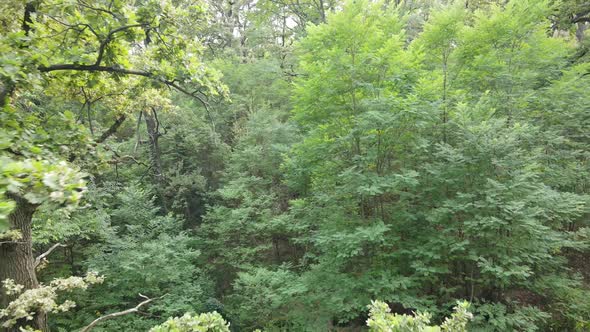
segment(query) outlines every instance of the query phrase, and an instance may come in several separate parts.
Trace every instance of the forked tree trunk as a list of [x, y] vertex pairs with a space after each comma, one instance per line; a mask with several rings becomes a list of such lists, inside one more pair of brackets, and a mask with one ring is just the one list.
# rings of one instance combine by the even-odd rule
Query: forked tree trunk
[[[39, 284], [36, 275], [34, 264], [34, 258], [32, 250], [32, 239], [31, 235], [32, 217], [37, 208], [37, 205], [31, 204], [27, 200], [16, 195], [7, 195], [16, 202], [16, 207], [8, 217], [11, 229], [17, 230], [21, 233], [22, 237], [18, 240], [11, 242], [4, 241], [0, 246], [0, 281], [7, 279], [12, 279], [18, 284], [24, 285], [24, 290], [36, 288]], [[45, 314], [38, 314], [32, 321], [20, 322], [21, 326], [25, 326], [29, 325], [35, 329], [40, 330], [44, 332], [49, 331]], [[3, 288], [0, 291], [0, 307], [5, 308], [15, 297], [6, 295]], [[18, 326], [8, 329], [4, 329], [0, 328], [1, 332], [11, 332], [19, 330]]]

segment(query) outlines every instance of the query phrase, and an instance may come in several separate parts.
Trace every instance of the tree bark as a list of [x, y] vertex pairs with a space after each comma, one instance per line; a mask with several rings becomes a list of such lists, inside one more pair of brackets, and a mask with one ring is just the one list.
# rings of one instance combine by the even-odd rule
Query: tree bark
[[[17, 195], [11, 194], [7, 195], [16, 202], [16, 207], [8, 217], [11, 229], [17, 229], [21, 234], [21, 239], [13, 242], [5, 242], [0, 245], [0, 280], [13, 279], [16, 283], [24, 286], [24, 290], [36, 288], [39, 284], [36, 275], [34, 264], [35, 258], [32, 251], [32, 239], [31, 235], [32, 219], [33, 215], [37, 208], [37, 205], [31, 204], [25, 199]], [[32, 321], [18, 322], [21, 324], [9, 329], [0, 329], [3, 332], [9, 332], [18, 331], [20, 326], [25, 326], [29, 325], [44, 332], [49, 331], [47, 324], [46, 314], [40, 312]], [[14, 298], [5, 294], [4, 289], [0, 290], [0, 305], [4, 309]]]

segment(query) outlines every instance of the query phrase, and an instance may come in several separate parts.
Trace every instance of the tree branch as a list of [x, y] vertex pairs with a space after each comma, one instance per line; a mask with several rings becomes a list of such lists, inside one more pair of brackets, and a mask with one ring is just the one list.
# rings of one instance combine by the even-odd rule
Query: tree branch
[[160, 80], [163, 83], [185, 94], [198, 100], [205, 108], [208, 113], [209, 111], [209, 104], [202, 98], [196, 94], [199, 91], [196, 91], [192, 93], [185, 89], [181, 87], [172, 81]]
[[35, 268], [39, 266], [39, 265], [42, 261], [44, 259], [53, 251], [58, 247], [65, 247], [67, 246], [60, 243], [56, 243], [45, 252], [37, 257], [34, 262], [34, 266]]
[[16, 241], [2, 241], [1, 243], [0, 241], [0, 246], [4, 244], [24, 244], [28, 242]]
[[4, 150], [14, 155], [20, 156], [22, 157], [26, 156], [24, 154], [9, 147]]
[[126, 69], [121, 67], [108, 66], [92, 65], [66, 64], [55, 64], [57, 65], [43, 66], [37, 68], [42, 72], [65, 71], [69, 70], [76, 71], [105, 72], [114, 73], [119, 73], [129, 75], [135, 75], [153, 78], [154, 76], [152, 73], [143, 71]]
[[112, 30], [108, 32], [108, 33], [104, 40], [101, 42], [99, 47], [97, 59], [94, 65], [99, 66], [102, 61], [102, 60], [106, 47], [112, 40], [111, 38], [117, 33], [125, 30], [137, 27], [143, 27], [147, 25], [148, 24], [142, 23], [138, 23], [140, 24], [134, 24], [120, 27]]
[[[68, 29], [64, 30], [67, 31], [70, 29], [73, 29], [81, 33], [85, 30], [83, 29], [89, 29], [92, 34], [97, 38], [99, 38], [99, 36], [97, 32], [93, 29], [91, 25], [83, 23], [69, 24], [60, 20], [55, 17], [51, 15], [45, 14], [47, 17], [64, 26], [68, 28]], [[56, 36], [64, 32], [64, 31], [63, 31], [53, 35]], [[83, 27], [79, 30], [78, 27]]]
[[126, 119], [126, 115], [122, 113], [115, 121], [106, 131], [102, 133], [100, 137], [96, 140], [97, 143], [101, 143], [103, 142], [109, 137], [114, 134]]
[[134, 157], [129, 155], [125, 155], [121, 156], [117, 155], [117, 157], [118, 159], [110, 161], [107, 162], [113, 164], [119, 164], [117, 163], [122, 162], [126, 159], [128, 159], [132, 161], [136, 164], [141, 165], [145, 167], [149, 167], [151, 166], [147, 164], [139, 160], [138, 160]]
[[91, 330], [99, 323], [106, 320], [129, 314], [138, 312], [141, 307], [155, 300], [163, 297], [163, 296], [158, 298], [152, 299], [148, 298], [142, 294], [138, 294], [143, 298], [145, 298], [145, 300], [137, 305], [136, 307], [122, 311], [113, 313], [99, 317], [92, 322], [81, 330], [80, 332], [87, 332]]
[[176, 81], [164, 79], [151, 72], [138, 70], [128, 69], [122, 67], [110, 66], [103, 66], [94, 64], [92, 65], [66, 64], [56, 64], [54, 65], [37, 67], [39, 71], [45, 73], [56, 71], [79, 71], [98, 72], [117, 73], [127, 75], [141, 76], [155, 80], [177, 90], [178, 91], [198, 100], [204, 107], [208, 109], [208, 105], [206, 101], [195, 93], [192, 93], [174, 82]]
[[136, 163], [136, 164], [144, 166], [149, 168], [150, 166], [141, 161], [138, 160], [134, 157], [130, 155], [125, 155], [121, 156], [118, 152], [111, 147], [105, 143], [104, 148], [112, 152], [117, 159], [114, 159], [110, 161], [108, 161], [108, 163], [117, 165], [120, 161], [121, 162], [126, 159], [129, 159]]
[[80, 6], [88, 9], [100, 12], [106, 13], [112, 16], [113, 18], [118, 19], [120, 18], [113, 12], [110, 9], [111, 6], [109, 6], [109, 9], [100, 8], [91, 6], [86, 3], [83, 1], [79, 0], [78, 3]]

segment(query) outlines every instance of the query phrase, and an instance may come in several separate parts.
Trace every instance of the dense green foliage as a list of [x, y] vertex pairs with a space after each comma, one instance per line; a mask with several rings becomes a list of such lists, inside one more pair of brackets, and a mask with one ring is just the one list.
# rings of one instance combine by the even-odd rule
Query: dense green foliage
[[[590, 61], [587, 33], [590, 9], [583, 0], [450, 1], [206, 0], [133, 1], [121, 0], [21, 0], [0, 3], [0, 276], [6, 287], [0, 291], [1, 318], [10, 331], [26, 326], [43, 331], [76, 331], [99, 319], [92, 331], [346, 331], [582, 331], [590, 329], [590, 146]], [[56, 293], [52, 286], [88, 274], [104, 282]], [[39, 301], [42, 292], [51, 292], [51, 302]]]

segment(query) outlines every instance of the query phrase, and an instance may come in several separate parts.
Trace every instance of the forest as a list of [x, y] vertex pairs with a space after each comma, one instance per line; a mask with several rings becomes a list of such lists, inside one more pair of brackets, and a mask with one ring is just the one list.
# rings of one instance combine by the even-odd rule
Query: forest
[[94, 332], [117, 331], [183, 332], [364, 331], [387, 332], [450, 331], [590, 331], [590, 32], [590, 3], [586, 0], [0, 0], [0, 332]]

